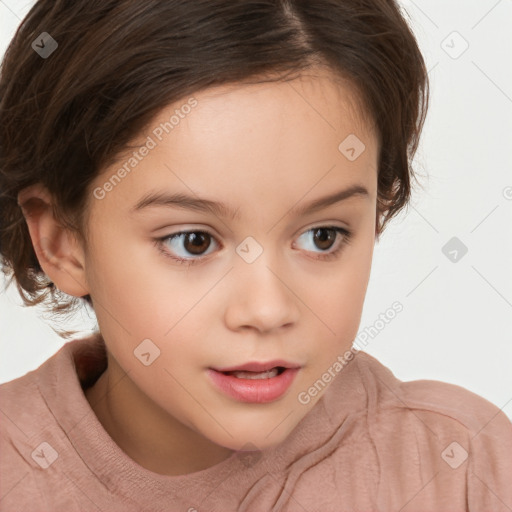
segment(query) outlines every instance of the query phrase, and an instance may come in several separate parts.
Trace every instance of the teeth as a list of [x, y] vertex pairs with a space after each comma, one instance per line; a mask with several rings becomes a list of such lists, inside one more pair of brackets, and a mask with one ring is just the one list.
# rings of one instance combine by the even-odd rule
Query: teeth
[[273, 378], [279, 374], [278, 368], [273, 368], [273, 369], [262, 372], [237, 371], [227, 372], [228, 375], [234, 376], [238, 378], [249, 379], [264, 379]]

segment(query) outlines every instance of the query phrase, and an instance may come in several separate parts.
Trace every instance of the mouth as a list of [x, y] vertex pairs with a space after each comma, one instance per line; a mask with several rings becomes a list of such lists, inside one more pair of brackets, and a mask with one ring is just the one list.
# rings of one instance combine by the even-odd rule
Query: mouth
[[286, 367], [278, 366], [270, 369], [259, 372], [238, 370], [230, 371], [221, 371], [222, 374], [242, 379], [251, 379], [255, 380], [262, 379], [267, 379], [275, 377], [282, 374], [287, 368]]
[[266, 403], [274, 401], [282, 397], [290, 387], [300, 369], [298, 365], [285, 366], [281, 365], [271, 366], [265, 363], [266, 369], [255, 371], [244, 369], [221, 369], [209, 368], [207, 372], [214, 386], [225, 395], [239, 402], [254, 403]]
[[277, 370], [278, 374], [287, 369], [293, 369], [300, 368], [302, 365], [283, 360], [272, 360], [274, 361], [262, 362], [249, 362], [239, 365], [230, 367], [218, 368], [212, 367], [211, 369], [221, 373], [243, 372], [258, 373]]

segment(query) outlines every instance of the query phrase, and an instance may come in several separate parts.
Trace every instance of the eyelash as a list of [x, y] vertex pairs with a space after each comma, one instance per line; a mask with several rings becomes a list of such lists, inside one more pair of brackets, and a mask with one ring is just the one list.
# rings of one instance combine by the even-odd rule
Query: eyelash
[[[190, 266], [201, 263], [208, 256], [187, 259], [174, 256], [163, 247], [165, 242], [174, 238], [193, 233], [207, 234], [214, 239], [216, 238], [209, 232], [205, 230], [189, 230], [174, 233], [154, 240], [157, 249], [165, 256], [180, 264]], [[343, 238], [337, 249], [329, 253], [325, 253], [320, 256], [317, 256], [312, 259], [323, 261], [330, 261], [338, 257], [346, 246], [350, 244], [352, 240], [353, 233], [347, 229], [336, 226], [319, 226], [308, 229], [300, 235], [319, 229], [325, 229], [332, 230], [339, 234], [343, 235]]]

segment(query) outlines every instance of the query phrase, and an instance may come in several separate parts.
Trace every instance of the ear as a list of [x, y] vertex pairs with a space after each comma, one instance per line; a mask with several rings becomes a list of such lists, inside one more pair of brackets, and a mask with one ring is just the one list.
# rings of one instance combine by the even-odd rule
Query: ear
[[42, 184], [36, 184], [22, 190], [18, 195], [18, 203], [21, 207], [27, 224], [34, 249], [39, 262], [44, 272], [60, 290], [70, 295], [78, 297], [83, 296], [89, 293], [85, 277], [85, 261], [83, 248], [72, 232], [62, 226], [53, 215], [52, 196]]

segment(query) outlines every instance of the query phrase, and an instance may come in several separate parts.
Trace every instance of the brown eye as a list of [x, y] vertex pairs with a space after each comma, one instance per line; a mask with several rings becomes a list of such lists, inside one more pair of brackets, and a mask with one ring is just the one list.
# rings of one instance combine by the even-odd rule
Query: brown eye
[[200, 255], [207, 250], [211, 242], [211, 238], [209, 234], [202, 232], [191, 232], [185, 234], [184, 243], [183, 245], [186, 251], [187, 251], [191, 254]]
[[180, 262], [187, 262], [191, 264], [201, 261], [202, 257], [211, 252], [209, 249], [217, 244], [214, 237], [206, 231], [189, 231], [187, 232], [180, 232], [163, 237], [156, 240], [157, 245], [160, 245], [164, 254]]
[[312, 228], [302, 233], [298, 239], [298, 243], [294, 243], [294, 248], [297, 246], [306, 252], [317, 254], [313, 259], [324, 260], [334, 259], [339, 257], [343, 248], [351, 242], [352, 232], [340, 227], [334, 226], [319, 226], [321, 227]]
[[313, 230], [313, 234], [314, 242], [317, 247], [322, 250], [327, 250], [331, 248], [334, 243], [336, 239], [337, 233], [334, 229], [330, 228], [317, 228]]

